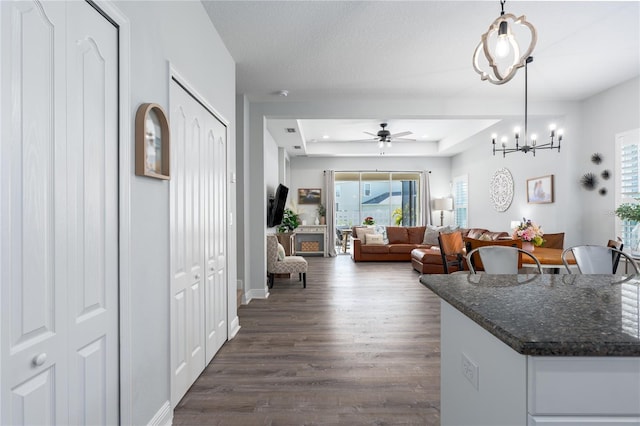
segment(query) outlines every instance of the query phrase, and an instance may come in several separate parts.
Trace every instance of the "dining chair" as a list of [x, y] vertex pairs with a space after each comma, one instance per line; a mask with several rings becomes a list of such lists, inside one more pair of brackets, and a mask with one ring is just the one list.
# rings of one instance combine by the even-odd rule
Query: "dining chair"
[[541, 247], [548, 248], [560, 249], [564, 249], [564, 237], [565, 233], [564, 232], [560, 233], [545, 233], [543, 236], [544, 241]]
[[533, 259], [537, 267], [539, 275], [543, 272], [539, 260], [531, 253], [520, 248], [511, 246], [506, 246], [490, 245], [475, 248], [466, 254], [466, 261], [471, 274], [475, 274], [476, 271], [473, 265], [472, 259], [477, 253], [481, 259], [483, 264], [485, 273], [490, 274], [518, 274], [522, 264], [522, 255], [526, 255]]
[[[624, 246], [623, 242], [619, 239], [619, 236], [617, 240], [608, 240], [607, 247], [614, 248], [620, 251], [622, 251]], [[614, 254], [615, 257], [613, 261], [613, 271], [614, 275], [616, 273], [619, 262], [620, 257], [618, 254]]]
[[580, 274], [613, 274], [617, 267], [620, 256], [625, 257], [627, 264], [631, 264], [636, 274], [640, 273], [640, 270], [636, 262], [627, 253], [612, 247], [593, 245], [582, 245], [568, 248], [562, 252], [562, 260], [568, 273], [572, 273], [566, 259], [567, 255], [571, 253], [575, 259], [578, 270]]
[[463, 264], [464, 252], [464, 244], [461, 232], [458, 231], [450, 233], [440, 233], [438, 236], [438, 240], [443, 266], [444, 273], [449, 274], [453, 272], [462, 271], [464, 268]]
[[[485, 240], [483, 240], [465, 237], [463, 240], [465, 243], [466, 253], [469, 253], [476, 248], [480, 247], [491, 246], [508, 246], [513, 247], [522, 248], [522, 240], [518, 238], [518, 239]], [[475, 252], [471, 259], [472, 264], [475, 271], [483, 271], [484, 267], [481, 259], [479, 253]]]

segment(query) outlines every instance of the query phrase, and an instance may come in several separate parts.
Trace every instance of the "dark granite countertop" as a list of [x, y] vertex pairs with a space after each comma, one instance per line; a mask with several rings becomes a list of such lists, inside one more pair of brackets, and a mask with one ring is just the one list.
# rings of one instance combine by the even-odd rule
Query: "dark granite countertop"
[[586, 275], [524, 275], [454, 274], [450, 275], [423, 275], [419, 281], [437, 295], [516, 351], [524, 355], [545, 356], [640, 356], [640, 276]]

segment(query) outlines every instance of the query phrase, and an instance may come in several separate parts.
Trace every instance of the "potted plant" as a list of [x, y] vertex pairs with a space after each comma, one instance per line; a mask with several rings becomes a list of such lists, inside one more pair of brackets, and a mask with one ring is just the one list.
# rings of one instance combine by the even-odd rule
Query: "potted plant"
[[300, 222], [299, 215], [289, 208], [284, 208], [283, 218], [281, 224], [277, 227], [279, 233], [291, 232], [299, 226]]
[[402, 208], [398, 207], [392, 212], [392, 216], [394, 220], [394, 222], [396, 226], [400, 226], [402, 222], [403, 216]]
[[615, 213], [620, 219], [625, 220], [640, 222], [640, 203], [624, 203], [619, 206], [615, 211]]
[[365, 225], [374, 225], [375, 223], [374, 217], [368, 216], [364, 218], [363, 223]]
[[319, 218], [319, 223], [323, 225], [326, 223], [326, 209], [324, 205], [320, 203], [317, 209], [317, 213]]
[[529, 251], [533, 251], [533, 247], [542, 245], [544, 241], [543, 236], [544, 234], [540, 226], [530, 220], [523, 218], [523, 220], [519, 226], [515, 228], [512, 238], [517, 239], [522, 239], [523, 243], [523, 249]]

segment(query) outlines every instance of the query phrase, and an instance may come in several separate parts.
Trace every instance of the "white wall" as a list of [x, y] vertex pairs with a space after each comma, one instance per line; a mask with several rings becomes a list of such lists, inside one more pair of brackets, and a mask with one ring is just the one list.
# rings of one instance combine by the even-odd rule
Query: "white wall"
[[[115, 4], [129, 20], [131, 31], [131, 120], [141, 102], [156, 102], [169, 112], [169, 61], [212, 106], [231, 124], [229, 130], [229, 172], [235, 172], [235, 64], [214, 28], [200, 2], [171, 1], [155, 2], [136, 2], [122, 1]], [[170, 398], [169, 331], [169, 182], [133, 175], [134, 144], [132, 125], [131, 164], [122, 166], [129, 168], [131, 173], [131, 221], [132, 243], [131, 274], [131, 296], [133, 309], [131, 316], [132, 353], [122, 355], [130, 359], [132, 367], [131, 394], [133, 395], [131, 420], [133, 424], [147, 424]], [[237, 280], [235, 226], [229, 226], [229, 249], [230, 254], [228, 276], [234, 287]], [[233, 184], [229, 186], [229, 208], [235, 218], [236, 188]], [[229, 306], [229, 324], [237, 323], [236, 304]]]
[[[640, 76], [596, 95], [582, 103], [583, 138], [580, 142], [581, 148], [580, 154], [575, 157], [576, 165], [575, 179], [579, 179], [585, 172], [592, 172], [598, 175], [606, 168], [614, 174], [615, 134], [630, 130], [640, 128]], [[600, 179], [601, 184], [597, 188], [604, 187], [608, 190], [607, 196], [602, 196], [595, 192], [586, 191], [574, 183], [575, 190], [579, 192], [581, 201], [580, 208], [582, 213], [581, 231], [584, 243], [597, 244], [603, 244], [615, 236], [615, 216], [613, 212], [616, 208], [614, 198], [615, 180], [612, 176], [608, 181]], [[591, 164], [590, 157], [595, 152], [601, 153], [604, 161], [599, 165]]]

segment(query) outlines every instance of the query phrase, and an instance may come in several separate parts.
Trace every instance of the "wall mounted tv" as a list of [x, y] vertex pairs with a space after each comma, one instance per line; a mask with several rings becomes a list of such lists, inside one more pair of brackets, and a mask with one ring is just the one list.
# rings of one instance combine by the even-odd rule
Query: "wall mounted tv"
[[288, 188], [280, 183], [275, 192], [275, 197], [271, 200], [269, 200], [269, 209], [267, 213], [267, 227], [273, 227], [281, 224], [285, 207], [287, 197], [288, 193]]

